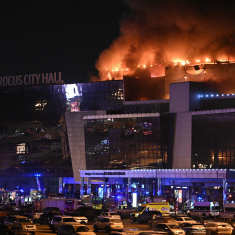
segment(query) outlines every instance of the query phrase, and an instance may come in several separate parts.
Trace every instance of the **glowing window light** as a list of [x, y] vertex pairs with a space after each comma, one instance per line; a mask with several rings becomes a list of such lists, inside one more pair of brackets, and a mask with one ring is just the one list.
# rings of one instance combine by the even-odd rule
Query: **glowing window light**
[[136, 208], [137, 206], [137, 193], [133, 193], [132, 196], [132, 207]]
[[69, 99], [70, 99], [77, 96], [81, 96], [81, 95], [76, 84], [66, 84], [65, 86], [66, 98]]

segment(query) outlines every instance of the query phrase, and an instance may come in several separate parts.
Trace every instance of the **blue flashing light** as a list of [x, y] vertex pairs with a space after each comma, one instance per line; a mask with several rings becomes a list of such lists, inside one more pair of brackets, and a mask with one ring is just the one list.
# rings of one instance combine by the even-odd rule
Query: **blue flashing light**
[[214, 94], [209, 95], [212, 97], [214, 97]]
[[223, 96], [224, 96], [224, 94], [220, 95]]
[[199, 202], [203, 201], [203, 198], [200, 196], [198, 196], [198, 200]]
[[204, 95], [199, 96], [202, 98], [204, 98]]
[[219, 94], [216, 94], [216, 97], [219, 97]]
[[196, 96], [200, 99], [201, 97], [200, 93], [199, 95]]
[[35, 173], [34, 176], [36, 177], [40, 177], [43, 176], [39, 173]]
[[24, 189], [20, 189], [20, 192], [23, 193], [24, 193]]
[[123, 196], [120, 195], [116, 196], [117, 201], [118, 200], [121, 200], [123, 198], [121, 197]]
[[230, 94], [227, 94], [227, 96], [230, 96]]

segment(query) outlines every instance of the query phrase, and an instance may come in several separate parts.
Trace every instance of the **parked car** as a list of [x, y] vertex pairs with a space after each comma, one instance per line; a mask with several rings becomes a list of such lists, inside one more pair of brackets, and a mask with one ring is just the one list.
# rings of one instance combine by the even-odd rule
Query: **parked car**
[[192, 219], [191, 217], [183, 216], [180, 217], [176, 216], [177, 217], [173, 217], [178, 224], [186, 223], [197, 224], [199, 223], [197, 221]]
[[88, 224], [88, 219], [86, 217], [82, 216], [74, 216], [72, 217], [76, 220], [75, 221], [81, 224]]
[[0, 224], [0, 234], [8, 235], [12, 235], [12, 233], [8, 226], [3, 224]]
[[32, 220], [27, 217], [23, 216], [15, 215], [17, 216], [7, 216], [4, 220], [4, 224], [6, 225], [10, 228], [12, 228], [10, 227], [14, 225], [12, 224], [19, 223], [32, 223]]
[[124, 226], [121, 220], [119, 219], [114, 219], [107, 217], [99, 217], [95, 223], [94, 226], [94, 230], [96, 231], [100, 230], [111, 231], [123, 231], [124, 227]]
[[156, 231], [159, 232], [167, 232], [166, 234], [183, 235], [185, 235], [185, 231], [179, 227], [179, 225], [175, 223], [158, 223], [157, 225], [156, 223], [153, 229], [156, 233]]
[[60, 225], [64, 224], [68, 224], [73, 226], [75, 230], [78, 226], [82, 225], [80, 223], [76, 222], [76, 221], [73, 217], [69, 216], [55, 216], [52, 220], [51, 224], [51, 228], [54, 232], [58, 230], [57, 229]]
[[76, 235], [76, 234], [75, 230], [73, 226], [68, 224], [63, 224], [57, 227], [57, 235]]
[[136, 218], [135, 219], [136, 222], [140, 223], [144, 223], [151, 222], [153, 220], [157, 220], [158, 218], [162, 216], [162, 214], [158, 211], [145, 211]]
[[222, 222], [218, 222], [212, 221], [213, 222], [208, 222], [207, 224], [207, 222], [204, 224], [208, 235], [213, 234], [213, 235], [215, 234], [228, 235], [232, 234], [233, 230], [232, 224], [231, 226], [229, 223]]
[[96, 235], [96, 233], [92, 231], [87, 227], [89, 226], [83, 225], [79, 226], [78, 226], [76, 230], [76, 234], [79, 235]]
[[26, 222], [22, 222], [20, 223], [16, 223], [12, 225], [11, 230], [14, 235], [26, 235], [30, 234], [34, 235], [35, 234], [37, 229], [35, 224], [30, 223]]
[[100, 213], [100, 211], [88, 206], [83, 206], [79, 207], [79, 208], [75, 210], [70, 212], [66, 212], [66, 215], [77, 217], [75, 216], [84, 216], [89, 220], [87, 221], [91, 221], [95, 220]]
[[121, 219], [120, 215], [116, 212], [111, 211], [109, 212], [105, 212], [100, 215], [103, 217], [108, 217], [114, 219]]
[[186, 235], [206, 235], [206, 231], [205, 226], [201, 224], [187, 223], [183, 223], [179, 225], [181, 226], [180, 227], [186, 232]]

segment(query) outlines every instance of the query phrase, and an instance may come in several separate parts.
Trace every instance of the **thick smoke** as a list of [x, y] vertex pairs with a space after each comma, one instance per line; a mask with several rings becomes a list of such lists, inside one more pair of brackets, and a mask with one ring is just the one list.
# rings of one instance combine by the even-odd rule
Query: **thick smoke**
[[99, 58], [96, 65], [100, 73], [101, 79], [105, 71], [110, 70], [116, 67], [119, 68], [124, 67], [134, 71], [139, 64], [159, 64], [168, 65], [175, 59], [193, 60], [208, 56], [216, 61], [219, 57], [225, 57], [230, 60], [235, 57], [235, 1], [223, 0], [225, 1], [209, 0], [130, 0], [128, 3], [131, 10], [131, 14], [121, 22], [120, 35], [112, 44], [109, 48], [102, 53]]

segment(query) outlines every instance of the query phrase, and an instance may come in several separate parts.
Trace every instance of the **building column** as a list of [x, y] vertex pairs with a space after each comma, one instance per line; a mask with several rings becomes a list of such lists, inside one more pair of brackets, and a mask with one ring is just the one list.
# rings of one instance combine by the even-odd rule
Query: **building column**
[[179, 113], [181, 112], [177, 113], [176, 112], [175, 131], [174, 137], [173, 152], [173, 164], [172, 168], [175, 169], [189, 169], [191, 168], [192, 142], [192, 114], [189, 112], [185, 112]]
[[81, 198], [84, 194], [84, 177], [81, 177], [80, 186], [80, 196]]
[[130, 199], [131, 201], [131, 198], [129, 198], [129, 197], [131, 190], [131, 178], [128, 178], [127, 181], [127, 198], [126, 196], [128, 202], [129, 200]]
[[87, 194], [90, 195], [91, 193], [91, 182], [90, 178], [87, 178]]
[[223, 187], [222, 185], [223, 189], [223, 196], [222, 194], [223, 202], [223, 209], [224, 207], [224, 206], [227, 200], [227, 188], [228, 184], [226, 180], [227, 179], [223, 179]]
[[63, 177], [59, 177], [59, 193], [62, 194], [63, 192]]
[[161, 178], [157, 178], [157, 195], [160, 196], [162, 195], [162, 185]]

